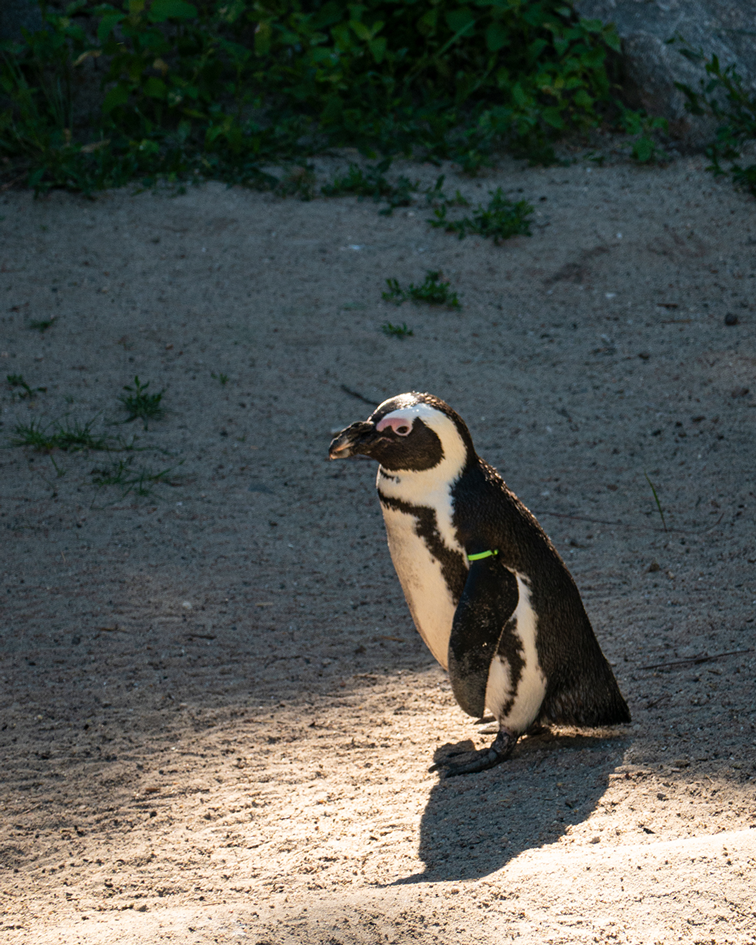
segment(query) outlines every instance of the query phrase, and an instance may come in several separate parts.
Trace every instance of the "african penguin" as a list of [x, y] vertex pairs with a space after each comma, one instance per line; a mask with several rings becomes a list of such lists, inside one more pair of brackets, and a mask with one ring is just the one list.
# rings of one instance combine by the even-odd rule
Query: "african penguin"
[[461, 708], [472, 717], [482, 717], [487, 707], [495, 717], [500, 729], [492, 746], [467, 763], [444, 762], [447, 776], [483, 770], [507, 759], [521, 735], [540, 721], [593, 727], [630, 722], [629, 710], [596, 639], [572, 576], [537, 520], [508, 487], [495, 470], [476, 454], [467, 425], [453, 409], [432, 394], [411, 392], [383, 401], [366, 421], [353, 423], [333, 439], [328, 453], [332, 460], [363, 453], [379, 462], [377, 484], [391, 556], [416, 627], [436, 660], [449, 672], [453, 692]]

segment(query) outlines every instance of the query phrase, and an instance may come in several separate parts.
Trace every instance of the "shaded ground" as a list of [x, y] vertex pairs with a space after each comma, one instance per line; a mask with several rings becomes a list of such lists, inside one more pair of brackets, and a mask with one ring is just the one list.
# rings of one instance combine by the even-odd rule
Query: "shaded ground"
[[[754, 942], [756, 923], [754, 476], [756, 205], [687, 160], [663, 170], [576, 166], [524, 171], [512, 164], [482, 180], [447, 179], [476, 201], [500, 184], [537, 206], [535, 231], [499, 247], [430, 230], [422, 206], [380, 217], [372, 203], [343, 199], [304, 203], [210, 185], [175, 198], [122, 191], [88, 202], [64, 195], [5, 194], [0, 209], [0, 375], [21, 375], [35, 394], [5, 385], [0, 438], [6, 444], [18, 424], [87, 421], [109, 438], [136, 435], [145, 452], [40, 454], [19, 446], [0, 451], [2, 584], [0, 938], [7, 943], [137, 942], [370, 943], [397, 942]], [[442, 783], [427, 770], [442, 744], [490, 740], [456, 707], [447, 681], [414, 632], [387, 554], [371, 462], [327, 463], [330, 431], [371, 412], [343, 386], [373, 402], [412, 388], [440, 394], [466, 418], [478, 448], [543, 522], [570, 566], [634, 715], [631, 727], [597, 732], [560, 730], [523, 741], [507, 766]], [[419, 282], [429, 269], [442, 270], [460, 295], [462, 311], [391, 305], [380, 298], [387, 278]], [[122, 425], [118, 397], [135, 375], [163, 394], [164, 418]], [[120, 458], [121, 479], [171, 470], [146, 498], [92, 482]], [[399, 342], [380, 333], [384, 322], [407, 322], [415, 336]], [[404, 172], [432, 184], [438, 171], [410, 165]], [[44, 333], [28, 325], [57, 316]], [[646, 476], [658, 491], [666, 532]]]

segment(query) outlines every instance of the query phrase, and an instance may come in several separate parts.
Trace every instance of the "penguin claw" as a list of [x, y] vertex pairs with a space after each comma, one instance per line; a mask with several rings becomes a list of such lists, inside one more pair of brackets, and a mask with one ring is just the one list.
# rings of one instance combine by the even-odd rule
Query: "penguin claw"
[[[473, 753], [466, 751], [459, 751], [451, 753], [431, 767], [430, 771], [440, 770], [444, 779], [454, 776], [479, 772], [494, 767], [507, 759], [511, 754], [519, 737], [501, 729], [491, 747]], [[461, 754], [466, 755], [469, 760], [456, 762], [449, 760]], [[472, 758], [468, 757], [472, 754]]]
[[505, 760], [507, 756], [500, 753], [492, 748], [488, 748], [476, 753], [476, 757], [467, 762], [453, 762], [443, 765], [443, 779], [465, 774], [476, 773], [493, 767], [499, 764]]

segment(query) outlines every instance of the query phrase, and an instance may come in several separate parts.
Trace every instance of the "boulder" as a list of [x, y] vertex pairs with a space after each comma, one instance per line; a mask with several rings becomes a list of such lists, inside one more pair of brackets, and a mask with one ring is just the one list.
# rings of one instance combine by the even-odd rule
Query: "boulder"
[[722, 66], [735, 64], [747, 87], [756, 88], [756, 0], [575, 0], [574, 6], [581, 16], [614, 23], [622, 42], [622, 81], [623, 95], [628, 105], [668, 119], [671, 135], [683, 150], [698, 150], [711, 140], [715, 126], [713, 119], [692, 117], [685, 109], [686, 97], [674, 84], [679, 81], [697, 91], [705, 74], [703, 62], [693, 62], [680, 51], [684, 48], [702, 52], [707, 59], [716, 54]]

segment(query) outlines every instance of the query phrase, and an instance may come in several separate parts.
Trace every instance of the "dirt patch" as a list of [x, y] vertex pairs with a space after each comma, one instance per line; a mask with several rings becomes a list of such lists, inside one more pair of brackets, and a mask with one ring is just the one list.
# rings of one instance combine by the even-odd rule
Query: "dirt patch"
[[[22, 193], [2, 197], [0, 375], [21, 375], [33, 394], [8, 383], [3, 391], [0, 436], [6, 444], [17, 428], [80, 428], [145, 450], [40, 453], [16, 446], [0, 452], [2, 585], [0, 927], [7, 943], [287, 942], [754, 942], [756, 845], [754, 499], [756, 203], [712, 180], [698, 159], [651, 171], [619, 166], [527, 170], [511, 164], [481, 180], [447, 178], [477, 203], [498, 185], [537, 206], [533, 234], [498, 246], [429, 229], [422, 205], [381, 217], [372, 203], [345, 199], [300, 203], [210, 184], [175, 198], [120, 191], [89, 202], [56, 193], [39, 202]], [[477, 447], [540, 519], [569, 565], [634, 716], [630, 727], [603, 731], [556, 730], [522, 741], [509, 763], [479, 775], [440, 782], [428, 769], [442, 744], [492, 740], [458, 710], [446, 679], [414, 631], [389, 560], [370, 462], [327, 463], [330, 432], [371, 412], [366, 404], [413, 388], [441, 395], [467, 420]], [[442, 270], [460, 296], [461, 311], [385, 303], [386, 278], [419, 283], [428, 270]], [[126, 424], [117, 400], [136, 375], [162, 395], [163, 418]], [[404, 340], [383, 336], [381, 324], [400, 320], [415, 332]], [[431, 185], [437, 169], [411, 166], [403, 171]]]

